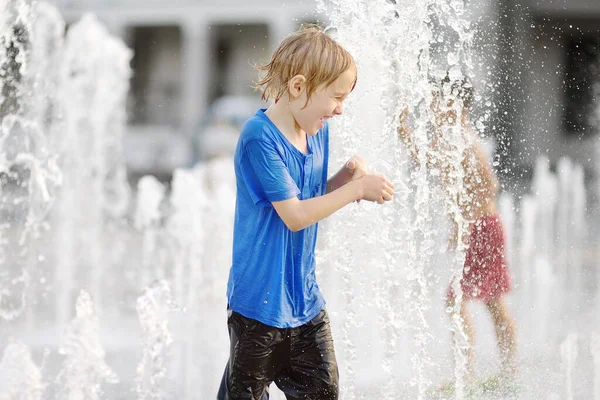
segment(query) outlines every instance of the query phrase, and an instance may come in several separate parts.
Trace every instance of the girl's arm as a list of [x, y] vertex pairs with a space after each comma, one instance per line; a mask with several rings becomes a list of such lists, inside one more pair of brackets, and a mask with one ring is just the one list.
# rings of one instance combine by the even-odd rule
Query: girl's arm
[[[408, 108], [406, 108], [401, 112], [399, 120], [400, 122], [397, 130], [398, 136], [404, 143], [407, 149], [410, 158], [417, 167], [420, 166], [420, 162], [419, 155], [420, 151], [416, 145], [414, 144], [412, 131], [407, 121], [408, 115]], [[433, 154], [426, 150], [425, 149], [426, 162], [426, 166], [431, 167], [435, 164], [436, 158]], [[438, 133], [433, 139], [431, 145], [432, 149], [435, 149], [438, 144], [440, 135]]]

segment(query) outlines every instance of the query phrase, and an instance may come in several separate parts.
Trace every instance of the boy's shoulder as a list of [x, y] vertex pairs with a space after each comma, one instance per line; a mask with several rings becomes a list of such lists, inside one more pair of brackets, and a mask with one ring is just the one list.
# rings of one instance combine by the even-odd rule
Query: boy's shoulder
[[265, 115], [263, 110], [259, 110], [242, 125], [241, 132], [242, 137], [248, 140], [254, 139], [261, 138], [270, 133], [271, 129], [270, 124]]

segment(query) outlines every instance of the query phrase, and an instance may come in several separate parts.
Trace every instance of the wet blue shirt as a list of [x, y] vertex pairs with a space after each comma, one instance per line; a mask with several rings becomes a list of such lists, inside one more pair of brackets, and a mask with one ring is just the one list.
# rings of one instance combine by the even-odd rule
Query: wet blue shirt
[[234, 311], [268, 325], [283, 328], [300, 326], [309, 321], [319, 313], [325, 302], [316, 281], [315, 272], [315, 251], [318, 223], [297, 232], [291, 232], [272, 206], [272, 202], [298, 197], [302, 200], [322, 195], [326, 193], [329, 137], [327, 123], [316, 135], [307, 137], [309, 153], [305, 155], [292, 145], [266, 115], [263, 110], [259, 110], [242, 128], [234, 159], [237, 188], [233, 244], [233, 258], [229, 276], [227, 295], [230, 308]]

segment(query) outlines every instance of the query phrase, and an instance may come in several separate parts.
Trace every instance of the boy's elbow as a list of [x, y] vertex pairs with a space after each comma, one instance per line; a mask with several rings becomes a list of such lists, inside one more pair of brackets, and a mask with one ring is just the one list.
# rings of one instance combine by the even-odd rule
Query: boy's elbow
[[297, 214], [293, 216], [284, 221], [285, 224], [289, 230], [293, 232], [297, 232], [302, 230], [313, 224], [311, 222], [307, 222], [307, 218], [299, 214]]
[[307, 221], [311, 218], [299, 202], [288, 203], [285, 207], [276, 206], [276, 210], [280, 217], [283, 222], [288, 229], [293, 232], [297, 232], [303, 229], [312, 224]]
[[284, 221], [284, 223], [289, 230], [293, 232], [297, 232], [305, 228], [301, 223], [299, 220], [287, 220], [289, 221]]
[[282, 218], [283, 221], [286, 226], [290, 231], [295, 232], [302, 230], [304, 227], [302, 224], [302, 218], [298, 215], [294, 213], [295, 214], [289, 214], [284, 217], [286, 218]]
[[301, 227], [303, 226], [297, 225], [287, 225], [288, 229], [293, 232], [297, 232], [305, 228]]

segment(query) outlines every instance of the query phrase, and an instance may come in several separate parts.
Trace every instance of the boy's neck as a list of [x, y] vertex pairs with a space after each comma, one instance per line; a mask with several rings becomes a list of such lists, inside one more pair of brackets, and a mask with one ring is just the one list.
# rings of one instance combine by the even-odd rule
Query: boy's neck
[[306, 134], [297, 123], [288, 105], [288, 99], [282, 98], [276, 103], [271, 104], [265, 113], [269, 118], [287, 139], [294, 144], [301, 143], [306, 140]]

